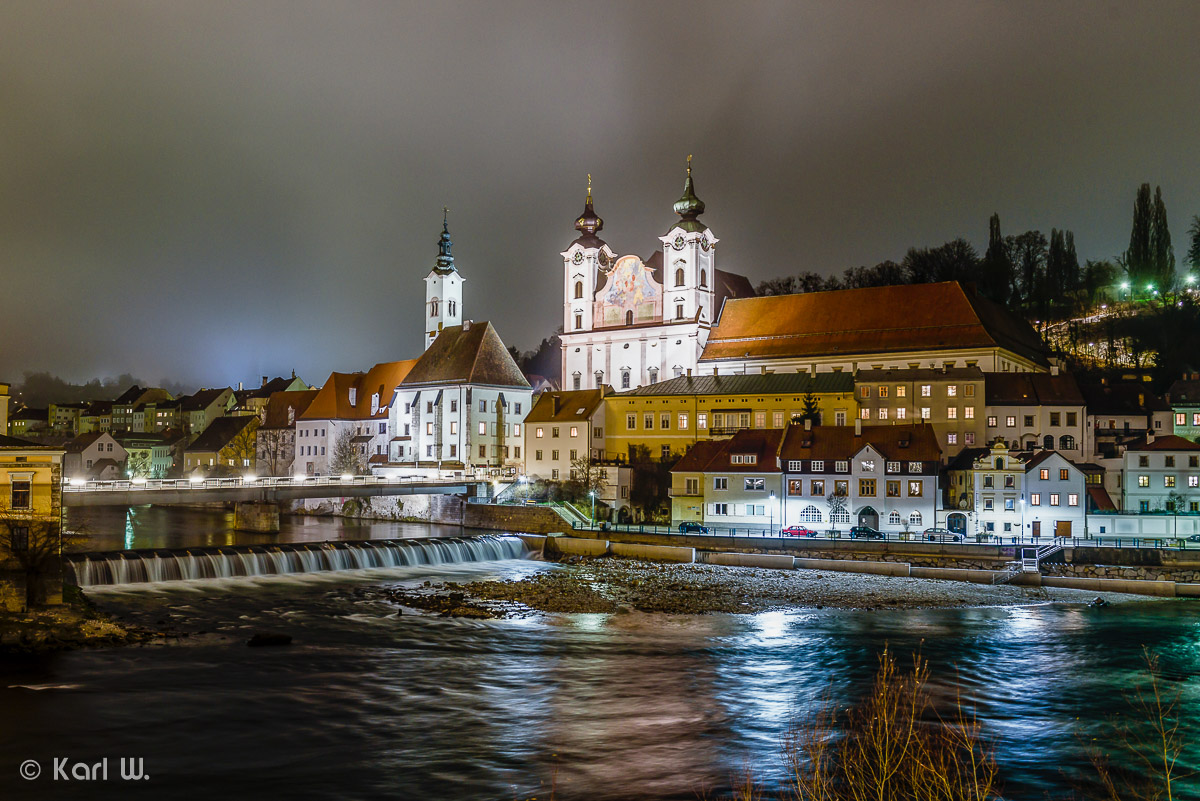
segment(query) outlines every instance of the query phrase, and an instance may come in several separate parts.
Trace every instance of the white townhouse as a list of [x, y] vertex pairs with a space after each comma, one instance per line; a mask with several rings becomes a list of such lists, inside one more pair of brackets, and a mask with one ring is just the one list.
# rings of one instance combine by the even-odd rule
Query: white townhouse
[[[865, 525], [886, 532], [918, 532], [935, 524], [935, 512], [939, 505], [938, 486], [941, 453], [933, 426], [921, 424], [863, 426], [859, 420], [854, 427], [790, 425], [781, 447], [780, 459], [783, 470], [784, 503], [782, 525], [802, 525], [813, 528], [846, 530], [852, 525]], [[830, 501], [830, 495], [842, 499]]]
[[1061, 454], [1053, 451], [1042, 451], [1031, 456], [1025, 465], [1025, 505], [1022, 511], [1023, 530], [1026, 537], [1039, 538], [1084, 536], [1086, 523], [1086, 476], [1080, 468]]
[[1087, 410], [1084, 398], [1073, 376], [1054, 365], [1049, 373], [988, 373], [985, 380], [985, 417], [987, 441], [992, 442], [998, 437], [1004, 439], [1013, 451], [1056, 450], [1070, 459], [1082, 462], [1089, 458], [1087, 430]]
[[1200, 512], [1200, 445], [1175, 435], [1157, 436], [1151, 432], [1127, 445], [1122, 457], [1121, 476], [1121, 509], [1126, 512], [1140, 512], [1171, 511], [1186, 513]]
[[965, 449], [947, 468], [948, 481], [946, 526], [950, 531], [972, 538], [996, 536], [1002, 537], [1017, 537], [1023, 529], [1022, 508], [1025, 477], [1025, 460], [1010, 448], [1002, 438], [997, 438], [990, 448]]
[[383, 475], [425, 474], [432, 470], [452, 470], [481, 469], [486, 471], [515, 472], [523, 465], [523, 423], [532, 405], [532, 390], [491, 323], [466, 320], [460, 325], [444, 327], [397, 387], [390, 405], [389, 429], [391, 433], [385, 459], [376, 460], [375, 473]]

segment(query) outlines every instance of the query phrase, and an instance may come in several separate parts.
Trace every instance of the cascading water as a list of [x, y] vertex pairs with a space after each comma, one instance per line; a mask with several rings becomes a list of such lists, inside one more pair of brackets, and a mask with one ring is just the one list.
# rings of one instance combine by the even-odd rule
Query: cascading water
[[526, 551], [523, 541], [517, 537], [484, 535], [470, 538], [441, 538], [405, 540], [372, 540], [254, 546], [238, 546], [83, 554], [67, 558], [68, 579], [81, 587], [203, 579], [283, 575], [348, 570], [407, 567], [524, 558]]

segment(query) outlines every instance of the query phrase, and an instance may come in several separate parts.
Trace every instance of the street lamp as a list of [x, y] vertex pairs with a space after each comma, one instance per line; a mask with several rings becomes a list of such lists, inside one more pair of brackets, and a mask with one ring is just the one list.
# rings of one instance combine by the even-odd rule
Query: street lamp
[[594, 528], [595, 526], [595, 500], [596, 492], [593, 490], [588, 492], [591, 499], [591, 527]]

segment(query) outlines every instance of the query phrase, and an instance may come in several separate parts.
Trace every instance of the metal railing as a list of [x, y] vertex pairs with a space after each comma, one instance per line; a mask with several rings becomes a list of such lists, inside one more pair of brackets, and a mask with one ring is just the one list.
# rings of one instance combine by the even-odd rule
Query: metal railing
[[457, 484], [469, 481], [482, 481], [488, 479], [476, 478], [473, 473], [452, 477], [388, 476], [320, 476], [246, 477], [232, 477], [193, 479], [186, 478], [166, 479], [134, 479], [102, 481], [73, 479], [63, 484], [63, 492], [70, 493], [125, 491], [188, 490], [235, 488], [323, 486], [381, 486], [415, 484]]

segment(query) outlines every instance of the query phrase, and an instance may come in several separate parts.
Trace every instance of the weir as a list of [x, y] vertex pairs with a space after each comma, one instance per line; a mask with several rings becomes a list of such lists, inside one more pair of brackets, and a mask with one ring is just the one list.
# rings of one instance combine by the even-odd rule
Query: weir
[[84, 553], [65, 556], [65, 581], [82, 588], [102, 586], [190, 580], [287, 575], [337, 571], [449, 564], [523, 558], [528, 552], [522, 540], [514, 536], [485, 535], [480, 537], [339, 541], [261, 545], [204, 547], [180, 549], [156, 549]]

